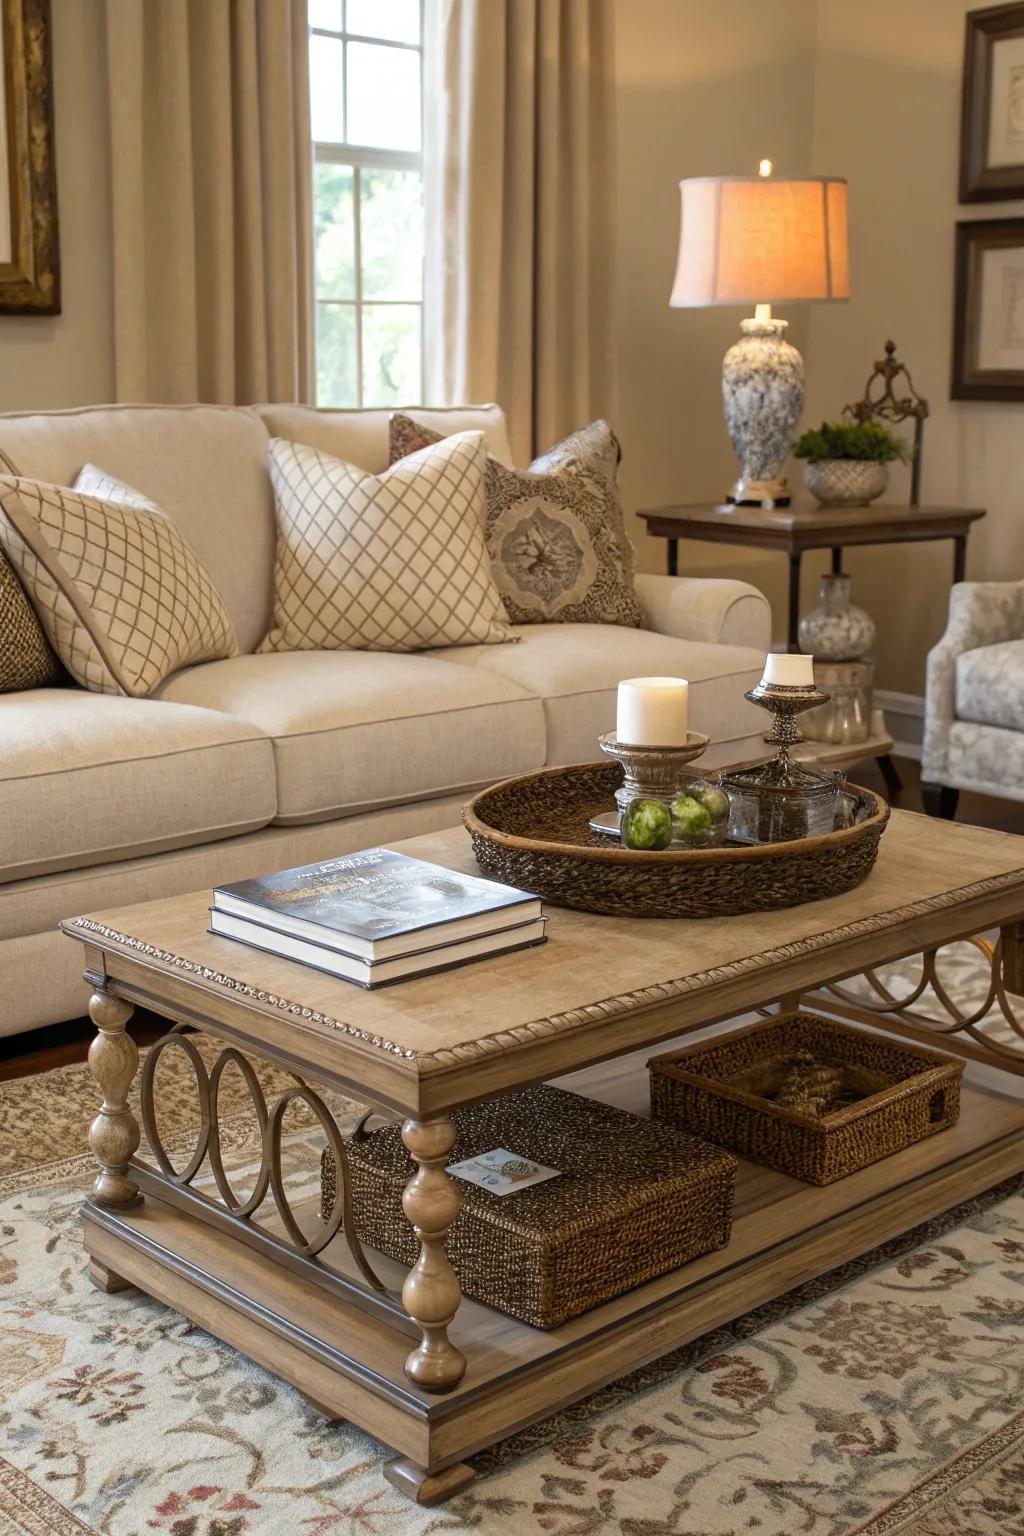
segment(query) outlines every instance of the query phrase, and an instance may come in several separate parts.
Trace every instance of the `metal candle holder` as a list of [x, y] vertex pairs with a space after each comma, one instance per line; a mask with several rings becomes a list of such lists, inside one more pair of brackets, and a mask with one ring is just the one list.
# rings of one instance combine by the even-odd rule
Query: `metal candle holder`
[[624, 782], [614, 795], [621, 812], [636, 798], [652, 798], [670, 802], [674, 799], [683, 780], [682, 769], [701, 755], [708, 746], [710, 737], [696, 732], [688, 732], [685, 744], [677, 747], [636, 745], [620, 742], [615, 732], [599, 736], [599, 744], [603, 752], [621, 763], [624, 771]]
[[781, 841], [832, 830], [837, 792], [834, 779], [799, 766], [790, 757], [791, 748], [805, 740], [797, 725], [797, 716], [828, 702], [831, 696], [812, 685], [784, 685], [762, 681], [744, 695], [747, 699], [772, 714], [772, 728], [763, 740], [778, 749], [774, 757], [764, 764], [725, 775], [720, 782], [731, 798], [729, 837], [748, 844]]

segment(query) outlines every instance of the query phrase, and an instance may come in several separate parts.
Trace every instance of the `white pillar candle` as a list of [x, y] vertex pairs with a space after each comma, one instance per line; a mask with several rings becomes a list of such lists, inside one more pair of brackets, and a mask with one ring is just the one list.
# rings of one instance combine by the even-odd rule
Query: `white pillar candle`
[[688, 684], [686, 680], [668, 677], [649, 677], [624, 680], [618, 684], [616, 733], [619, 741], [628, 745], [645, 746], [682, 746], [686, 744], [688, 727]]
[[813, 656], [801, 654], [767, 653], [762, 681], [766, 684], [774, 684], [787, 686], [810, 687], [814, 686]]

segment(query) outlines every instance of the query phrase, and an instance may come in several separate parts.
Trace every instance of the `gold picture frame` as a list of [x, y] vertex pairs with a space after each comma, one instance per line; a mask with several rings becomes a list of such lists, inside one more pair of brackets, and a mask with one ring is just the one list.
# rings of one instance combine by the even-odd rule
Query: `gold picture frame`
[[49, 0], [0, 0], [0, 82], [2, 86], [2, 110], [0, 114], [0, 293], [0, 314], [56, 314], [60, 312], [60, 275], [53, 119], [53, 90], [50, 41], [51, 27]]

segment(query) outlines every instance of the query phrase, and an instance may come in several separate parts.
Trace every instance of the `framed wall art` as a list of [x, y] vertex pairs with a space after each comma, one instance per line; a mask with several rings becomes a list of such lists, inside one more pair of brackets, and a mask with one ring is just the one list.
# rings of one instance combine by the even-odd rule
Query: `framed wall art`
[[54, 157], [49, 0], [0, 0], [0, 314], [55, 314], [60, 312], [58, 228]]
[[964, 63], [960, 173], [960, 199], [964, 202], [1024, 198], [1024, 3], [1012, 3], [969, 12], [966, 18], [966, 39]]
[[956, 225], [955, 304], [952, 399], [1024, 401], [1024, 218], [1005, 219], [961, 222]]

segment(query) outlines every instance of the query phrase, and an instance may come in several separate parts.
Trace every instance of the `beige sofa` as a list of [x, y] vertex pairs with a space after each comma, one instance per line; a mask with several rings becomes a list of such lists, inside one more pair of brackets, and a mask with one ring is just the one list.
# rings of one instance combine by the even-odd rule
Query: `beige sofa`
[[[0, 449], [18, 473], [68, 485], [87, 460], [148, 494], [175, 519], [207, 565], [232, 614], [242, 655], [180, 671], [165, 682], [156, 698], [137, 700], [56, 687], [0, 696], [0, 1036], [80, 1015], [85, 1001], [78, 949], [55, 931], [59, 918], [177, 893], [440, 828], [455, 821], [470, 790], [505, 775], [597, 756], [596, 735], [614, 724], [614, 684], [623, 676], [673, 673], [691, 679], [691, 724], [713, 738], [708, 764], [739, 759], [758, 749], [763, 721], [742, 696], [758, 677], [770, 636], [768, 604], [759, 592], [739, 582], [640, 576], [637, 589], [650, 629], [541, 624], [519, 630], [522, 643], [404, 655], [363, 652], [252, 654], [269, 624], [275, 532], [266, 443], [272, 434], [309, 442], [376, 472], [386, 463], [387, 412], [331, 412], [283, 405], [252, 409], [207, 407], [100, 407], [59, 413], [0, 416]], [[482, 428], [493, 453], [511, 461], [503, 414], [494, 406], [415, 414], [445, 431]]]

